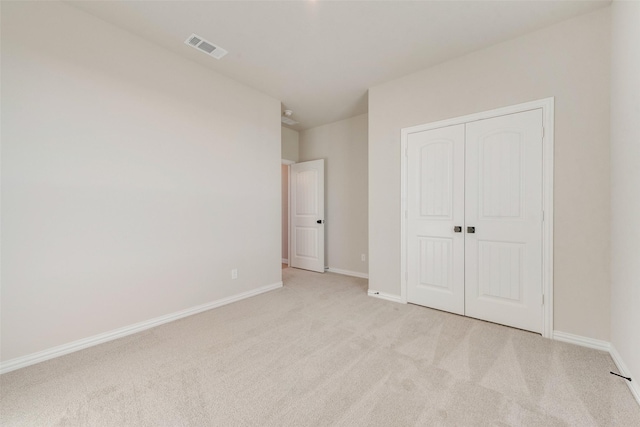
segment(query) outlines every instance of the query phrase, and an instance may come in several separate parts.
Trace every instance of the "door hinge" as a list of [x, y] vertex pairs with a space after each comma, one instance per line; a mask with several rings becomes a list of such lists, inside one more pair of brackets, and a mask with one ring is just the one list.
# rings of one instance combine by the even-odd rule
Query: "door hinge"
[[545, 220], [545, 213], [546, 212], [542, 211], [542, 222], [546, 221]]
[[542, 305], [544, 306], [545, 303], [544, 294], [542, 296]]

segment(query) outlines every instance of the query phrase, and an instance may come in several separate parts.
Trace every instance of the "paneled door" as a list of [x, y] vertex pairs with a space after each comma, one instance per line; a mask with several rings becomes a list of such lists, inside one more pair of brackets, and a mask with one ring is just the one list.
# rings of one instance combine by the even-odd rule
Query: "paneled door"
[[466, 124], [465, 235], [465, 264], [466, 268], [465, 313], [469, 316], [541, 333], [542, 322], [542, 109], [497, 117]]
[[411, 249], [408, 253], [408, 274], [407, 301], [413, 303], [464, 315], [464, 234], [462, 230], [464, 219], [464, 162], [465, 128], [463, 124], [411, 134], [408, 138], [408, 216], [407, 221], [408, 245]]
[[290, 165], [290, 247], [290, 267], [305, 269], [323, 273], [325, 265], [324, 256], [324, 159], [298, 163]]
[[542, 326], [542, 109], [535, 109], [467, 123], [412, 133], [407, 136], [407, 241], [407, 301], [434, 308], [541, 333]]

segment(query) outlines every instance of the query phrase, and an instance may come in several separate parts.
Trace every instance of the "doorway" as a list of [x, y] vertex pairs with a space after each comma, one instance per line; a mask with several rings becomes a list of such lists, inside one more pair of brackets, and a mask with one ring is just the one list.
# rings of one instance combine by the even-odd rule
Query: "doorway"
[[294, 161], [283, 159], [281, 159], [281, 228], [282, 237], [281, 242], [281, 249], [282, 267], [285, 268], [289, 266], [289, 223], [290, 219], [289, 206], [290, 201], [289, 190], [289, 181], [290, 165], [295, 163]]

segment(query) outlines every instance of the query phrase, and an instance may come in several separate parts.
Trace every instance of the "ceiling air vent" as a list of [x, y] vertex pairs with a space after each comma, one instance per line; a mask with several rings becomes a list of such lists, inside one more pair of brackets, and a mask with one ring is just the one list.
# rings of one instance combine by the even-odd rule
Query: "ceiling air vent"
[[224, 49], [209, 42], [205, 40], [201, 37], [194, 34], [190, 35], [184, 43], [195, 48], [217, 59], [219, 59], [226, 55], [228, 52]]

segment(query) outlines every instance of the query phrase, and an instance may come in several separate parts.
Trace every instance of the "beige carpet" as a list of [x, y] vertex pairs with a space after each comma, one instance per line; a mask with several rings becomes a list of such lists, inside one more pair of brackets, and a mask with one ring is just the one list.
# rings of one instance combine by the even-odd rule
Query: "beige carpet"
[[366, 296], [366, 280], [329, 273], [323, 275], [288, 268], [283, 271], [285, 288], [161, 326], [154, 329], [4, 375], [0, 379], [1, 393], [0, 424], [7, 426], [298, 426], [314, 425], [371, 426], [451, 425], [578, 426], [640, 426], [640, 411], [623, 380], [609, 374], [615, 367], [608, 354], [548, 340], [533, 334], [411, 305], [402, 305]]

